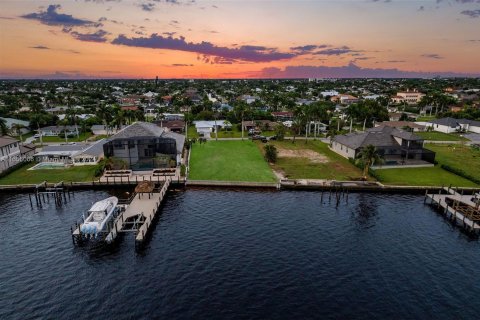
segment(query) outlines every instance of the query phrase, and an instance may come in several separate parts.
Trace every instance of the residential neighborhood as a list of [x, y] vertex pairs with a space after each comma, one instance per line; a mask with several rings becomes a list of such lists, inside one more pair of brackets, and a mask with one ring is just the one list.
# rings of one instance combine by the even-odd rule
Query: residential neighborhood
[[[444, 162], [444, 158], [456, 154], [460, 148], [465, 155], [475, 157], [480, 143], [480, 85], [476, 79], [398, 79], [288, 80], [214, 81], [154, 80], [120, 81], [58, 81], [46, 82], [0, 81], [0, 113], [3, 130], [2, 171], [9, 172], [25, 163], [27, 169], [41, 170], [51, 163], [63, 164], [65, 168], [76, 167], [95, 168], [96, 176], [109, 167], [125, 167], [135, 173], [164, 168], [186, 168], [190, 179], [197, 176], [198, 161], [209, 163], [210, 154], [199, 160], [194, 154], [200, 152], [199, 143], [215, 145], [221, 141], [238, 140], [254, 144], [277, 180], [309, 178], [329, 180], [376, 180], [382, 183], [422, 184], [423, 176], [461, 175], [460, 179], [479, 176], [476, 167], [467, 170], [461, 163]], [[373, 147], [379, 160], [372, 164], [369, 177], [361, 174], [361, 155], [367, 147]], [[276, 160], [266, 157], [267, 145], [276, 149]], [[387, 175], [397, 169], [403, 169], [405, 174], [395, 176], [391, 183]], [[234, 173], [227, 168], [219, 166], [218, 171]], [[443, 178], [430, 182], [438, 184], [447, 183]], [[220, 177], [199, 175], [204, 180]], [[238, 168], [247, 168], [253, 164], [246, 162]], [[193, 153], [193, 163], [189, 163], [188, 154]], [[301, 158], [304, 163], [292, 170]], [[213, 150], [216, 158], [223, 154]], [[237, 146], [234, 152], [241, 152], [241, 147]], [[99, 178], [90, 175], [88, 179]]]

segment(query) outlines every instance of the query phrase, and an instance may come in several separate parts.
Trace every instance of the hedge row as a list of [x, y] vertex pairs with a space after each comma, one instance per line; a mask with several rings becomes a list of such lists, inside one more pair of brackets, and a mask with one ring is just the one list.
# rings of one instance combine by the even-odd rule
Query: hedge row
[[453, 173], [457, 175], [467, 179], [477, 184], [480, 184], [480, 178], [478, 177], [474, 177], [457, 168], [455, 168], [445, 164], [441, 164], [441, 166], [440, 167], [445, 170]]

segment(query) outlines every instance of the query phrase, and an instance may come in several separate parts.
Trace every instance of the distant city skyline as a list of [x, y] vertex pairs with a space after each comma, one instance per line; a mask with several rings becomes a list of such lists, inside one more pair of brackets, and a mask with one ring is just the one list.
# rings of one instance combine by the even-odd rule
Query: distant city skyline
[[0, 1], [0, 78], [24, 79], [139, 78], [213, 78], [318, 78], [480, 76], [480, 0], [426, 0], [422, 1], [394, 0], [280, 1], [122, 0], [90, 0], [50, 1]]

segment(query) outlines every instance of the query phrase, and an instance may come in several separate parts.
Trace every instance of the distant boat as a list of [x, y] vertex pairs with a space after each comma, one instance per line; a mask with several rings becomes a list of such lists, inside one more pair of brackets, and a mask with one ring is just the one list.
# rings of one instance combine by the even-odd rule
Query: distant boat
[[104, 229], [107, 224], [113, 217], [117, 207], [118, 201], [118, 197], [109, 197], [109, 198], [96, 202], [88, 211], [88, 216], [81, 225], [80, 228], [81, 233], [87, 235], [95, 236]]

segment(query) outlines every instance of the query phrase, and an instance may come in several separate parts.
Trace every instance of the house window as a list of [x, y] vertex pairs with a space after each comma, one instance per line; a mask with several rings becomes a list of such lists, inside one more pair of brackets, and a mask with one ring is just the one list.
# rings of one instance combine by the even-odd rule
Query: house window
[[128, 141], [128, 148], [131, 149], [135, 148], [135, 141]]
[[124, 149], [123, 143], [120, 141], [114, 141], [114, 149], [121, 150], [119, 149]]

